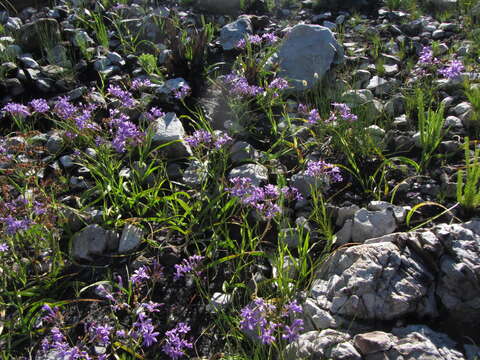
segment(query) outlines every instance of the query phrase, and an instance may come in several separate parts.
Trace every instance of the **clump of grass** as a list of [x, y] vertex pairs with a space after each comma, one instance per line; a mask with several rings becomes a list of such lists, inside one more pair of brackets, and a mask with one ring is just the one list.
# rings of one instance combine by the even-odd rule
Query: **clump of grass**
[[430, 108], [426, 112], [423, 98], [423, 94], [418, 90], [417, 98], [418, 102], [418, 129], [420, 133], [420, 141], [422, 149], [420, 167], [422, 171], [426, 170], [431, 160], [443, 137], [443, 126], [445, 122], [444, 113], [444, 106], [443, 102], [437, 110], [433, 110]]
[[466, 211], [472, 211], [480, 206], [480, 161], [479, 163], [480, 148], [476, 147], [472, 158], [469, 145], [470, 143], [468, 136], [465, 140], [464, 148], [465, 152], [465, 171], [461, 170], [457, 171], [457, 202], [461, 204]]

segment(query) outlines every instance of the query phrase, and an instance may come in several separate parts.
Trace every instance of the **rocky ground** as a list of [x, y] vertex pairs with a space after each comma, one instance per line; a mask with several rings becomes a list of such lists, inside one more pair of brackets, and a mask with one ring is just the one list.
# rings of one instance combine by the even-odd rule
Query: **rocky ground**
[[47, 8], [31, 2], [7, 4], [0, 13], [0, 206], [0, 353], [3, 359], [417, 359], [480, 359], [480, 190], [480, 2], [472, 0], [353, 0], [340, 2], [327, 0], [281, 1], [274, 0], [96, 1], [62, 0]]

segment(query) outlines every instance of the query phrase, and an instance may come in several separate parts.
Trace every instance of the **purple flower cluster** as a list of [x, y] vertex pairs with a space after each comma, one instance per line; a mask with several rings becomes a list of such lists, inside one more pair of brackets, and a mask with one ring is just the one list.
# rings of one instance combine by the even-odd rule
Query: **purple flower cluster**
[[419, 64], [429, 66], [433, 65], [438, 63], [438, 59], [435, 58], [433, 52], [432, 48], [429, 46], [425, 47], [425, 46], [421, 49], [419, 60]]
[[204, 258], [203, 256], [197, 255], [193, 255], [185, 259], [184, 258], [181, 264], [176, 264], [175, 267], [176, 272], [175, 272], [174, 276], [174, 280], [178, 280], [183, 277], [187, 274], [193, 272], [198, 276], [198, 272], [196, 270], [200, 265], [200, 264]]
[[121, 113], [117, 110], [111, 110], [110, 115], [111, 113], [112, 119], [110, 122], [110, 126], [115, 129], [115, 133], [114, 137], [112, 141], [112, 146], [117, 152], [122, 153], [126, 151], [127, 145], [135, 146], [141, 143], [145, 135], [143, 132], [139, 131], [136, 125], [132, 123], [126, 115]]
[[152, 86], [152, 84], [150, 80], [148, 79], [135, 79], [132, 81], [131, 88], [134, 90], [138, 90], [144, 88], [148, 88]]
[[173, 91], [174, 95], [175, 98], [181, 100], [182, 100], [191, 94], [191, 89], [189, 85], [187, 84], [183, 84], [183, 85]]
[[150, 279], [154, 281], [157, 281], [163, 277], [163, 269], [161, 265], [155, 260], [150, 267], [146, 265], [142, 266], [136, 270], [134, 272], [130, 278], [131, 284], [140, 284], [145, 281]]
[[157, 338], [160, 333], [154, 331], [155, 329], [152, 323], [152, 320], [146, 316], [142, 311], [138, 315], [138, 320], [134, 324], [135, 330], [134, 337], [143, 339], [142, 345], [146, 347], [150, 347], [153, 343], [157, 342]]
[[2, 109], [4, 111], [15, 117], [26, 117], [31, 115], [29, 108], [27, 106], [17, 103], [12, 103], [10, 102], [5, 105]]
[[185, 350], [193, 348], [193, 344], [185, 339], [185, 335], [191, 330], [190, 326], [184, 323], [179, 323], [176, 327], [170, 330], [165, 333], [166, 337], [166, 342], [162, 348], [163, 352], [174, 360], [178, 359], [185, 355]]
[[[294, 319], [292, 324], [288, 325], [278, 320], [274, 321], [270, 320], [277, 318], [275, 313], [277, 309], [275, 305], [265, 302], [265, 300], [261, 298], [256, 298], [253, 302], [242, 309], [240, 313], [241, 317], [240, 326], [241, 330], [252, 333], [264, 344], [271, 344], [275, 342], [275, 332], [283, 328], [282, 338], [289, 342], [296, 340], [303, 329], [303, 319]], [[301, 313], [302, 310], [295, 300], [285, 306], [283, 310], [283, 317], [287, 317], [296, 313]]]
[[60, 97], [58, 101], [56, 103], [53, 110], [55, 114], [56, 114], [63, 120], [67, 120], [73, 117], [74, 115], [77, 111], [78, 110], [76, 106], [72, 104], [67, 96], [63, 96], [65, 97]]
[[318, 109], [313, 109], [309, 112], [308, 117], [308, 123], [313, 124], [315, 124], [319, 122], [320, 120], [320, 115]]
[[461, 61], [457, 60], [452, 60], [450, 64], [450, 65], [443, 69], [439, 70], [439, 73], [445, 77], [449, 79], [454, 79], [458, 78], [465, 69], [465, 68]]
[[45, 313], [41, 318], [42, 321], [52, 323], [57, 323], [61, 321], [61, 315], [60, 311], [58, 307], [51, 308], [48, 304], [44, 304], [42, 307], [42, 311]]
[[335, 103], [331, 104], [333, 105], [335, 112], [331, 115], [331, 119], [336, 119], [336, 114], [340, 115], [340, 117], [344, 120], [351, 122], [357, 121], [358, 117], [354, 114], [351, 111], [350, 107], [347, 105], [343, 103]]
[[273, 33], [266, 33], [261, 36], [259, 35], [250, 35], [246, 38], [239, 40], [235, 45], [235, 47], [239, 49], [243, 49], [245, 48], [247, 43], [258, 45], [262, 43], [262, 41], [264, 41], [268, 44], [273, 44], [278, 41], [278, 37]]
[[229, 180], [233, 186], [226, 190], [233, 196], [240, 198], [242, 204], [253, 207], [261, 213], [265, 218], [270, 219], [281, 212], [280, 206], [276, 203], [282, 193], [287, 200], [298, 200], [302, 199], [298, 189], [291, 187], [285, 187], [280, 189], [271, 184], [261, 187], [253, 185], [251, 179], [243, 177], [235, 177]]
[[92, 337], [92, 341], [96, 341], [102, 345], [108, 345], [110, 342], [110, 336], [113, 329], [113, 327], [107, 324], [103, 325], [98, 325], [94, 323], [90, 325], [90, 329], [89, 329]]
[[144, 115], [148, 121], [153, 121], [164, 116], [165, 114], [161, 109], [156, 107], [152, 107], [149, 111], [149, 112], [144, 113]]
[[38, 98], [40, 99], [34, 99], [29, 102], [29, 104], [32, 108], [34, 112], [39, 113], [45, 113], [49, 111], [51, 109], [50, 108], [46, 100], [42, 98]]
[[26, 218], [22, 219], [17, 219], [10, 215], [6, 216], [8, 217], [2, 217], [0, 218], [0, 222], [3, 222], [5, 227], [5, 232], [9, 235], [14, 235], [20, 231], [24, 231], [30, 228], [30, 227], [33, 223], [31, 220]]
[[305, 175], [313, 177], [320, 177], [331, 182], [339, 182], [343, 181], [340, 170], [338, 167], [321, 160], [319, 161], [309, 161], [307, 165], [307, 169], [305, 171]]
[[65, 337], [58, 327], [53, 327], [50, 331], [50, 338], [44, 338], [41, 344], [41, 351], [46, 352], [49, 350], [54, 350], [57, 352], [56, 356], [58, 359], [69, 360], [74, 360], [79, 359], [86, 360], [90, 360], [91, 358], [87, 352], [82, 350], [77, 346], [71, 347], [67, 342]]
[[121, 106], [128, 108], [130, 108], [134, 106], [135, 105], [135, 101], [131, 93], [128, 91], [122, 89], [118, 86], [113, 85], [109, 85], [108, 89], [107, 90], [109, 95], [113, 96], [113, 97], [118, 99], [121, 103]]
[[263, 93], [264, 89], [261, 87], [254, 85], [250, 85], [245, 77], [242, 77], [232, 73], [225, 76], [224, 81], [229, 87], [230, 92], [234, 95], [241, 96], [255, 96], [259, 94]]
[[0, 243], [0, 253], [3, 253], [8, 251], [9, 249], [9, 247], [7, 243]]
[[280, 77], [277, 77], [269, 84], [269, 88], [274, 89], [280, 90], [288, 88], [288, 81], [285, 79]]
[[213, 135], [209, 132], [205, 130], [201, 129], [195, 131], [192, 135], [185, 138], [185, 142], [192, 147], [197, 148], [195, 147], [204, 146], [210, 148], [214, 147], [217, 149], [221, 148], [232, 141], [232, 138], [228, 135], [224, 133], [215, 134]]

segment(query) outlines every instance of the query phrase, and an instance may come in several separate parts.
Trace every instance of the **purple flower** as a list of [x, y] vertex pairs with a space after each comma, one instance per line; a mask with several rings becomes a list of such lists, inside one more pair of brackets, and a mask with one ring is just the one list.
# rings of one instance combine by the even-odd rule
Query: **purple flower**
[[10, 249], [9, 248], [8, 244], [4, 243], [0, 243], [0, 253], [6, 252]]
[[443, 69], [439, 70], [439, 73], [445, 77], [449, 79], [454, 79], [458, 78], [461, 74], [461, 73], [465, 68], [461, 61], [457, 60], [452, 60], [449, 66]]
[[269, 88], [273, 89], [277, 89], [280, 90], [288, 88], [288, 81], [283, 78], [279, 77], [277, 78], [276, 78], [270, 83]]
[[101, 344], [104, 345], [108, 345], [110, 342], [110, 334], [113, 329], [113, 327], [109, 325], [100, 325], [92, 324], [90, 328], [90, 331], [92, 335], [93, 339], [93, 341], [97, 341]]
[[130, 282], [131, 280], [132, 284], [138, 284], [150, 278], [150, 275], [148, 274], [149, 270], [147, 266], [141, 266], [141, 267], [134, 271], [133, 275], [130, 278]]
[[250, 35], [248, 39], [248, 41], [252, 44], [258, 45], [259, 44], [262, 42], [262, 37], [258, 35]]
[[20, 104], [16, 103], [12, 103], [10, 102], [5, 105], [2, 110], [7, 112], [11, 114], [12, 116], [16, 116], [23, 117], [30, 116], [31, 114], [27, 106]]
[[151, 81], [148, 79], [135, 79], [132, 81], [131, 88], [134, 90], [138, 90], [138, 89], [151, 87], [152, 85]]
[[266, 41], [268, 44], [272, 44], [276, 43], [279, 39], [274, 33], [266, 33], [262, 35], [262, 39]]
[[298, 306], [297, 300], [294, 300], [289, 303], [285, 305], [285, 313], [288, 314], [298, 313], [302, 313], [303, 311], [302, 307], [299, 304]]
[[316, 162], [311, 160], [307, 165], [307, 169], [305, 171], [305, 175], [313, 177], [322, 177], [328, 179], [332, 182], [341, 182], [343, 179], [341, 175], [340, 170], [338, 167], [320, 160]]
[[287, 324], [284, 328], [284, 332], [282, 336], [283, 339], [288, 341], [289, 342], [295, 341], [298, 337], [299, 336], [299, 332], [303, 330], [304, 321], [301, 319], [295, 319], [289, 327]]
[[428, 47], [423, 47], [420, 53], [419, 62], [419, 64], [424, 65], [433, 65], [437, 63], [438, 63], [438, 61], [433, 55], [433, 51], [431, 47], [427, 46]]
[[143, 341], [142, 345], [146, 347], [150, 347], [153, 343], [157, 342], [157, 337], [159, 333], [154, 331], [154, 327], [152, 324], [152, 320], [146, 316], [142, 311], [138, 315], [138, 320], [133, 324], [136, 329], [136, 335], [143, 338]]
[[61, 315], [58, 307], [51, 308], [48, 304], [43, 304], [42, 309], [46, 314], [41, 317], [42, 321], [54, 323], [60, 320], [61, 319]]
[[343, 103], [334, 103], [332, 104], [337, 112], [339, 112], [341, 117], [345, 120], [352, 122], [357, 120], [359, 118], [354, 114], [352, 113], [350, 107], [347, 105]]
[[298, 106], [297, 110], [300, 114], [304, 114], [304, 115], [309, 113], [307, 105], [300, 103]]
[[174, 90], [173, 92], [176, 99], [182, 100], [189, 95], [190, 95], [191, 91], [191, 89], [189, 85], [188, 84], [184, 84], [179, 88]]
[[50, 108], [46, 100], [42, 98], [38, 99], [34, 99], [29, 102], [29, 105], [33, 108], [34, 112], [41, 113], [49, 112]]
[[193, 347], [193, 344], [185, 339], [185, 335], [190, 331], [190, 326], [184, 323], [179, 323], [176, 327], [170, 330], [165, 333], [166, 338], [165, 343], [162, 348], [163, 352], [174, 360], [178, 359], [185, 355], [185, 350]]
[[204, 258], [203, 256], [197, 255], [193, 255], [185, 259], [184, 258], [181, 264], [176, 264], [175, 266], [176, 272], [174, 275], [174, 280], [178, 280], [183, 277], [188, 273], [189, 273], [197, 269]]
[[110, 126], [116, 128], [116, 132], [113, 140], [112, 141], [112, 145], [117, 152], [121, 153], [126, 151], [127, 145], [136, 145], [140, 144], [143, 139], [145, 134], [139, 131], [136, 125], [129, 121], [126, 115], [115, 110], [110, 112], [110, 114], [113, 118], [110, 122]]
[[164, 116], [165, 114], [161, 109], [156, 107], [152, 107], [149, 112], [145, 113], [145, 117], [150, 121], [152, 121], [156, 120], [156, 119]]
[[0, 218], [0, 221], [4, 223], [6, 227], [6, 230], [5, 230], [8, 235], [15, 235], [17, 232], [27, 230], [30, 226], [32, 223], [32, 221], [28, 219], [17, 220], [19, 219], [14, 218], [10, 215], [6, 216], [8, 217]]
[[276, 328], [280, 327], [280, 324], [267, 320], [267, 317], [276, 310], [275, 306], [267, 303], [261, 298], [256, 298], [254, 302], [248, 305], [241, 310], [240, 315], [241, 316], [240, 327], [243, 331], [255, 332], [260, 340], [265, 344], [272, 344], [275, 340], [273, 334]]
[[108, 93], [112, 96], [116, 98], [121, 101], [121, 106], [128, 108], [132, 107], [135, 105], [135, 101], [133, 98], [131, 93], [127, 91], [120, 88], [119, 86], [109, 85], [108, 89]]
[[190, 146], [195, 147], [197, 147], [201, 145], [206, 145], [206, 146], [210, 145], [210, 144], [212, 140], [212, 135], [208, 131], [202, 130], [196, 130], [192, 135], [185, 138], [185, 142], [187, 142]]
[[316, 109], [314, 109], [309, 112], [308, 123], [312, 124], [316, 124], [320, 119], [319, 111]]
[[254, 85], [249, 85], [247, 80], [245, 77], [241, 77], [234, 74], [230, 74], [224, 77], [225, 82], [229, 85], [232, 94], [240, 96], [253, 96], [263, 93], [264, 89], [258, 86]]
[[142, 303], [140, 306], [149, 312], [159, 312], [160, 310], [158, 308], [163, 306], [164, 304], [155, 303], [155, 302], [150, 301], [147, 303]]
[[69, 98], [66, 96], [62, 97], [60, 97], [58, 101], [55, 105], [53, 110], [61, 119], [66, 120], [72, 117], [76, 113], [77, 109], [77, 107], [70, 103]]
[[218, 135], [218, 136], [214, 143], [215, 148], [218, 149], [222, 148], [224, 145], [229, 144], [232, 140], [232, 138], [227, 134], [221, 133], [223, 134]]
[[298, 200], [303, 200], [303, 197], [297, 188], [293, 187], [286, 187], [288, 186], [281, 188], [281, 191], [285, 196], [288, 200], [295, 200], [300, 201]]
[[236, 48], [240, 49], [244, 49], [246, 46], [246, 39], [242, 39], [238, 41], [235, 45]]
[[116, 301], [112, 294], [101, 284], [96, 287], [96, 293], [101, 297], [103, 297], [113, 302], [117, 302]]

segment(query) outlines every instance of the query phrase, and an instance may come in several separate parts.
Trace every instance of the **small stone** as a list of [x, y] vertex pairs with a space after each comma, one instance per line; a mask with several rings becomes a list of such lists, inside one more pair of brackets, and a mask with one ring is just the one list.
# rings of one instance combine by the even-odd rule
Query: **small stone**
[[356, 212], [353, 220], [352, 237], [353, 242], [363, 242], [368, 239], [378, 237], [392, 233], [396, 230], [397, 226], [392, 209], [386, 209], [382, 211], [369, 211], [365, 209], [361, 209]]
[[234, 49], [239, 41], [245, 38], [245, 36], [252, 33], [252, 25], [250, 19], [247, 17], [242, 17], [235, 21], [222, 27], [220, 31], [220, 38], [219, 40], [221, 45], [224, 50], [230, 50]]
[[129, 252], [133, 250], [139, 246], [142, 240], [143, 234], [143, 230], [131, 224], [128, 224], [124, 226], [119, 242], [118, 253], [124, 253]]
[[391, 348], [393, 344], [392, 337], [390, 334], [380, 331], [374, 331], [369, 333], [359, 334], [354, 337], [354, 343], [356, 348], [360, 350], [361, 354], [365, 356], [371, 354], [383, 351], [387, 351]]
[[260, 186], [261, 182], [268, 182], [268, 170], [265, 166], [257, 164], [245, 164], [238, 167], [232, 169], [229, 174], [229, 179], [236, 177], [243, 177], [251, 179], [252, 185], [256, 186]]
[[64, 141], [62, 137], [57, 133], [53, 133], [48, 139], [46, 144], [47, 148], [47, 149], [51, 154], [55, 154], [62, 150], [64, 146]]
[[73, 249], [73, 254], [74, 258], [78, 259], [87, 260], [91, 260], [91, 255], [100, 255], [104, 252], [107, 247], [107, 238], [105, 230], [100, 226], [96, 224], [92, 225], [89, 225], [80, 232], [75, 234], [72, 239]]

